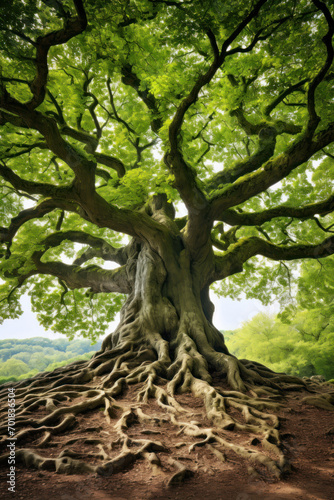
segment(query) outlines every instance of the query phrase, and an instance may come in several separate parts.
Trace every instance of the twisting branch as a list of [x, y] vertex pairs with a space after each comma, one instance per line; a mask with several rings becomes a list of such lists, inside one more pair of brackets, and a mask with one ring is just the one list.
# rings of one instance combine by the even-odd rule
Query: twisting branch
[[216, 274], [213, 280], [221, 280], [232, 274], [243, 271], [243, 265], [247, 260], [256, 255], [261, 255], [270, 259], [279, 261], [286, 260], [306, 259], [304, 258], [316, 259], [323, 258], [328, 256], [334, 254], [334, 235], [317, 244], [313, 245], [303, 245], [279, 246], [255, 236], [243, 239], [233, 245], [222, 255], [215, 255], [216, 269]]
[[81, 288], [90, 288], [90, 291], [96, 293], [110, 293], [110, 292], [126, 294], [130, 293], [132, 289], [131, 283], [129, 282], [127, 273], [126, 266], [119, 267], [113, 270], [106, 270], [95, 265], [82, 268], [74, 265], [67, 265], [60, 262], [41, 262], [37, 253], [32, 257], [37, 270], [29, 275], [38, 274], [46, 274], [54, 276], [65, 282], [70, 289]]
[[99, 257], [105, 260], [116, 262], [120, 265], [124, 265], [127, 259], [126, 254], [126, 247], [115, 248], [103, 239], [84, 232], [71, 230], [71, 231], [58, 232], [51, 235], [44, 240], [43, 244], [45, 247], [44, 253], [48, 249], [59, 245], [65, 240], [88, 245], [96, 252], [96, 255], [92, 255], [89, 259], [84, 257], [83, 255], [77, 258], [74, 262], [75, 265], [79, 265], [94, 257]]
[[78, 141], [86, 145], [84, 149], [90, 154], [94, 154], [95, 150], [97, 149], [99, 140], [101, 136], [102, 131], [94, 110], [98, 103], [96, 97], [92, 94], [88, 92], [88, 85], [92, 78], [87, 77], [84, 83], [84, 95], [93, 97], [93, 103], [88, 108], [95, 124], [97, 131], [96, 135], [92, 135], [81, 127], [81, 117], [77, 118], [78, 124], [78, 129], [74, 129], [67, 124], [64, 117], [62, 109], [57, 100], [49, 90], [47, 91], [50, 98], [56, 109], [56, 113], [52, 111], [47, 111], [46, 114], [55, 118], [60, 127], [60, 131], [62, 135], [69, 136]]
[[83, 32], [87, 25], [87, 19], [82, 0], [73, 0], [77, 15], [76, 17], [66, 17], [64, 21], [64, 27], [59, 30], [53, 31], [43, 36], [38, 37], [35, 42], [25, 35], [15, 30], [8, 30], [34, 46], [36, 49], [36, 55], [34, 60], [36, 69], [36, 76], [30, 84], [30, 89], [33, 95], [30, 101], [25, 104], [28, 110], [35, 110], [43, 101], [45, 97], [48, 72], [48, 61], [47, 61], [49, 49], [53, 46], [63, 44], [75, 36]]
[[334, 210], [334, 195], [332, 195], [328, 198], [321, 202], [305, 205], [301, 207], [293, 207], [285, 205], [279, 207], [273, 208], [259, 212], [248, 213], [240, 212], [230, 209], [223, 212], [215, 219], [226, 223], [232, 226], [259, 226], [275, 218], [284, 217], [296, 218], [300, 220], [307, 219], [314, 219], [314, 214], [325, 215]]
[[49, 196], [54, 197], [60, 199], [71, 199], [71, 193], [72, 189], [70, 186], [64, 187], [55, 186], [51, 184], [32, 181], [26, 180], [20, 177], [12, 170], [2, 161], [0, 163], [0, 175], [13, 186], [16, 190], [20, 190], [26, 192], [30, 194], [40, 194], [49, 197]]
[[257, 151], [249, 158], [238, 163], [231, 168], [218, 173], [210, 180], [206, 182], [206, 188], [210, 190], [219, 188], [220, 185], [233, 182], [245, 174], [253, 172], [262, 166], [274, 153], [277, 133], [274, 127], [267, 126], [259, 131], [259, 145]]
[[[268, 126], [268, 121], [262, 120], [255, 124], [246, 118], [245, 113], [241, 105], [239, 107], [231, 111], [230, 115], [236, 118], [240, 127], [243, 129], [248, 136], [257, 135], [260, 131], [262, 129]], [[280, 120], [271, 120], [270, 121], [275, 127], [278, 133], [282, 134], [285, 133], [292, 135], [298, 134], [302, 131], [302, 127], [289, 122], [284, 121]]]
[[331, 123], [326, 129], [320, 132], [310, 141], [308, 137], [304, 136], [298, 140], [288, 149], [287, 153], [281, 155], [266, 162], [258, 171], [251, 174], [247, 174], [238, 180], [231, 186], [227, 186], [220, 191], [220, 193], [214, 194], [211, 200], [211, 220], [219, 220], [222, 213], [227, 209], [233, 206], [240, 204], [270, 187], [288, 175], [293, 170], [306, 161], [334, 140], [334, 123]]
[[[88, 97], [92, 98], [92, 103], [88, 107], [89, 112], [94, 123], [96, 131], [95, 134], [96, 139], [95, 144], [95, 148], [89, 152], [94, 152], [98, 145], [100, 139], [102, 135], [102, 129], [95, 111], [96, 107], [100, 104], [97, 98], [89, 89], [89, 86], [93, 79], [93, 76], [89, 76], [89, 72], [85, 70], [83, 71], [85, 78], [83, 85], [83, 93], [84, 97]], [[81, 114], [78, 120], [78, 129], [83, 130], [81, 126], [82, 114]]]
[[[116, 249], [101, 239], [80, 231], [69, 231], [52, 234], [40, 243], [44, 248], [33, 253], [32, 260], [36, 268], [33, 274], [49, 274], [55, 276], [65, 282], [69, 288], [85, 288], [90, 287], [90, 291], [97, 293], [106, 292], [131, 293], [132, 285], [129, 280], [129, 276], [125, 264], [113, 270], [109, 270], [103, 269], [96, 265], [81, 268], [78, 264], [69, 265], [56, 261], [41, 261], [41, 259], [48, 249], [58, 246], [64, 241], [69, 240], [75, 242], [90, 244], [97, 252], [100, 250], [101, 255], [120, 264], [124, 264], [127, 260], [124, 248]], [[86, 261], [83, 257], [82, 262]]]
[[109, 155], [103, 154], [105, 153], [99, 153], [97, 152], [93, 154], [95, 158], [97, 162], [97, 163], [102, 164], [116, 171], [118, 175], [118, 177], [122, 177], [124, 176], [126, 172], [124, 164], [118, 159]]
[[318, 86], [323, 81], [333, 62], [334, 58], [334, 51], [332, 43], [332, 39], [334, 34], [334, 20], [326, 4], [319, 0], [312, 0], [315, 6], [320, 10], [321, 10], [325, 17], [328, 25], [328, 31], [322, 40], [326, 47], [327, 53], [326, 61], [321, 69], [310, 83], [308, 91], [307, 107], [308, 109], [309, 118], [306, 130], [306, 133], [309, 137], [312, 136], [320, 121], [320, 117], [317, 115], [315, 107], [315, 93]]
[[28, 109], [32, 110], [38, 107], [43, 101], [45, 96], [48, 71], [48, 65], [47, 61], [49, 49], [53, 46], [63, 44], [75, 36], [83, 32], [87, 25], [87, 19], [82, 0], [73, 0], [77, 14], [77, 16], [73, 18], [66, 18], [64, 22], [64, 27], [60, 30], [51, 32], [44, 36], [38, 37], [34, 45], [36, 46], [36, 56], [35, 60], [36, 68], [36, 75], [30, 86], [31, 91], [33, 95], [32, 99], [26, 104]]
[[80, 265], [69, 265], [56, 261], [41, 260], [45, 253], [49, 248], [56, 247], [66, 240], [75, 241], [83, 243], [87, 243], [95, 247], [96, 251], [100, 250], [102, 255], [111, 260], [124, 264], [127, 259], [125, 248], [116, 249], [100, 238], [78, 231], [67, 231], [53, 234], [49, 236], [41, 243], [43, 250], [35, 251], [31, 257], [34, 267], [29, 273], [22, 274], [19, 267], [5, 274], [8, 278], [15, 278], [19, 281], [16, 288], [21, 286], [30, 277], [39, 274], [47, 274], [56, 277], [64, 283], [71, 289], [80, 288], [90, 288], [90, 291], [96, 293], [109, 292], [113, 292], [126, 294], [131, 292], [133, 283], [125, 265], [112, 270], [103, 269], [96, 265], [93, 265], [81, 268]]
[[86, 145], [85, 149], [88, 153], [93, 154], [96, 149], [98, 145], [97, 138], [91, 135], [82, 129], [78, 130], [68, 126], [69, 125], [63, 125], [60, 129], [62, 135], [68, 136]]
[[138, 95], [150, 111], [152, 111], [153, 117], [151, 124], [151, 130], [157, 134], [163, 123], [162, 120], [159, 116], [158, 104], [154, 95], [147, 89], [143, 90], [141, 88], [141, 82], [140, 80], [134, 71], [132, 65], [125, 63], [122, 67], [122, 81], [125, 85], [129, 85], [136, 91]]
[[5, 113], [1, 112], [0, 119], [1, 124], [9, 122], [18, 127], [30, 128], [38, 131], [44, 138], [49, 149], [72, 169], [76, 177], [75, 182], [77, 190], [83, 194], [88, 201], [92, 197], [95, 187], [95, 164], [79, 151], [75, 148], [63, 138], [55, 120], [47, 116], [36, 110], [32, 111], [25, 105], [13, 98], [5, 91], [2, 95], [2, 107], [10, 113]]
[[11, 219], [10, 227], [6, 228], [0, 227], [0, 243], [8, 243], [9, 247], [18, 230], [28, 221], [38, 218], [42, 218], [45, 214], [49, 213], [54, 210], [60, 208], [67, 211], [75, 212], [77, 213], [81, 209], [75, 204], [69, 201], [62, 199], [52, 198], [54, 199], [48, 199], [42, 202], [38, 205], [32, 208], [26, 209], [22, 211], [15, 217]]
[[[57, 120], [60, 125], [60, 133], [65, 136], [68, 136], [86, 145], [84, 149], [90, 154], [94, 156], [97, 162], [115, 170], [120, 178], [125, 175], [125, 166], [119, 159], [101, 152], [96, 152], [99, 140], [102, 134], [102, 130], [96, 116], [94, 109], [97, 106], [98, 102], [96, 98], [93, 94], [87, 92], [88, 84], [86, 81], [86, 95], [90, 95], [95, 99], [89, 108], [95, 123], [98, 132], [95, 137], [81, 128], [78, 130], [71, 127], [66, 124], [62, 111], [55, 97], [49, 92], [51, 99], [57, 110]], [[110, 176], [107, 172], [100, 171], [95, 173], [98, 175], [102, 173], [105, 179], [107, 175], [109, 180]]]

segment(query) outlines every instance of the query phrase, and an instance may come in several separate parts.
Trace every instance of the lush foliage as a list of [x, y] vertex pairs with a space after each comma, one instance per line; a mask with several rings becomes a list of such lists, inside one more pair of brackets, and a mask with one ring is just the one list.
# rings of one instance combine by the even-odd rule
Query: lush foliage
[[241, 358], [252, 359], [265, 365], [276, 371], [301, 376], [323, 375], [327, 380], [334, 377], [334, 320], [332, 315], [326, 316], [322, 309], [316, 309], [309, 311], [298, 311], [288, 325], [273, 316], [261, 313], [244, 323], [240, 329], [236, 330], [229, 339], [229, 345], [232, 353]]
[[0, 340], [0, 384], [10, 380], [19, 380], [24, 378], [28, 378], [42, 371], [51, 371], [60, 366], [70, 363], [75, 360], [88, 359], [101, 347], [101, 341], [93, 346], [89, 340], [77, 340], [69, 341], [65, 339], [60, 339], [52, 340], [39, 337], [35, 337], [21, 340], [11, 339]]
[[[128, 293], [126, 279], [105, 265], [127, 241], [125, 235], [153, 243], [160, 240], [158, 222], [152, 222], [149, 204], [154, 194], [162, 193], [179, 208], [185, 205], [188, 218], [178, 222], [182, 244], [190, 251], [194, 267], [208, 255], [214, 263], [204, 286], [211, 284], [220, 295], [256, 297], [267, 303], [277, 297], [286, 308], [295, 294], [301, 258], [324, 259], [334, 251], [332, 186], [334, 127], [332, 121], [333, 62], [331, 2], [266, 0], [234, 2], [207, 1], [119, 0], [113, 2], [70, 0], [20, 2], [15, 0], [3, 6], [0, 19], [1, 109], [0, 193], [1, 237], [1, 319], [14, 318], [20, 314], [20, 295], [28, 291], [39, 320], [44, 326], [72, 337], [76, 332], [93, 339], [103, 333], [123, 303], [123, 294]], [[318, 273], [320, 283], [328, 278], [327, 263], [319, 269], [316, 261], [304, 267], [297, 286], [307, 309], [312, 301], [322, 305], [332, 291], [317, 291], [312, 273]]]

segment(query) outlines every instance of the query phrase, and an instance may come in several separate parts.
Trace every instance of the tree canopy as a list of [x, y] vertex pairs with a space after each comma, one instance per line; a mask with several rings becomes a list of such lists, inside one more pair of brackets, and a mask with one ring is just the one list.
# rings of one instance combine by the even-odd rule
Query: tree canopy
[[[211, 271], [205, 275], [201, 287], [214, 284], [218, 293], [235, 297], [241, 293], [267, 301], [279, 293], [284, 303], [298, 263], [285, 264], [296, 259], [321, 259], [333, 253], [333, 155], [334, 125], [332, 121], [333, 55], [332, 39], [334, 27], [330, 2], [262, 0], [225, 3], [218, 1], [119, 0], [109, 3], [86, 0], [25, 2], [16, 0], [1, 10], [1, 152], [0, 177], [2, 226], [1, 231], [1, 302], [2, 318], [16, 317], [20, 312], [19, 296], [28, 290], [42, 325], [70, 335], [77, 332], [94, 337], [105, 329], [131, 287], [124, 264], [129, 258], [125, 235], [147, 242], [158, 252], [166, 243], [166, 230], [189, 250], [192, 262], [209, 261]], [[172, 215], [172, 204], [181, 210], [175, 224], [167, 223], [158, 213], [162, 198], [166, 199]], [[105, 261], [112, 261], [115, 265], [103, 270]]]

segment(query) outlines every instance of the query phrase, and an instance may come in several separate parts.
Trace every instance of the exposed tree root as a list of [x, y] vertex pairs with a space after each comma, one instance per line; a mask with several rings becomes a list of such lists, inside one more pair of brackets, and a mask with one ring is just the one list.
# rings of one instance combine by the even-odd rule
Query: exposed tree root
[[[293, 383], [296, 388], [305, 388], [305, 383], [296, 378], [276, 374], [259, 365], [239, 361], [231, 356], [233, 370], [239, 370], [238, 376], [245, 386], [245, 391], [225, 388], [227, 381], [231, 381], [231, 371], [212, 381], [207, 361], [195, 348], [195, 342], [184, 338], [175, 353], [175, 361], [166, 368], [166, 352], [163, 347], [157, 355], [149, 345], [137, 346], [135, 341], [102, 353], [85, 363], [76, 363], [47, 374], [40, 374], [32, 379], [14, 384], [16, 400], [16, 459], [25, 466], [40, 469], [46, 469], [65, 474], [94, 473], [103, 475], [114, 474], [130, 467], [138, 460], [145, 461], [154, 475], [162, 474], [170, 487], [178, 484], [195, 473], [195, 469], [184, 464], [177, 450], [186, 447], [190, 458], [200, 446], [206, 449], [221, 463], [228, 461], [231, 453], [243, 459], [256, 475], [256, 466], [263, 466], [272, 477], [279, 478], [289, 467], [279, 436], [279, 421], [277, 414], [284, 389]], [[86, 427], [82, 434], [63, 441], [63, 437], [77, 428], [86, 412], [98, 413], [103, 419], [99, 426]], [[7, 404], [8, 393], [7, 384], [0, 391], [2, 424], [0, 431], [2, 436], [0, 444], [5, 449], [7, 441]], [[178, 400], [180, 394], [190, 393], [204, 404], [196, 419], [191, 410]], [[184, 440], [173, 444], [158, 439], [164, 426], [169, 426], [174, 436], [182, 435]], [[131, 406], [123, 406], [122, 399], [131, 385], [136, 385], [136, 399], [132, 398]], [[322, 407], [332, 406], [333, 395], [321, 396]], [[63, 448], [57, 457], [44, 456], [45, 452], [57, 448]], [[144, 438], [132, 437], [132, 429], [139, 427]], [[156, 414], [144, 410], [151, 407], [152, 401], [156, 401]], [[77, 444], [85, 447], [85, 453], [76, 451]], [[6, 463], [8, 453], [0, 457], [0, 463]]]
[[310, 396], [303, 398], [303, 402], [304, 402], [313, 406], [327, 410], [332, 411], [334, 411], [334, 392], [330, 392], [332, 393], [323, 394], [315, 396]]

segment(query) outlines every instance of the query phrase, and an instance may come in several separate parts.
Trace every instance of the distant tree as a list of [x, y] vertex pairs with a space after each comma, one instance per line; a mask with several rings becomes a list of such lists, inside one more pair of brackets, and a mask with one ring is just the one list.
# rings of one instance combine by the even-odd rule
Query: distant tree
[[19, 359], [12, 358], [0, 364], [0, 376], [10, 376], [17, 377], [22, 374], [26, 373], [30, 370], [29, 369], [28, 365]]
[[323, 375], [327, 379], [334, 378], [334, 319], [327, 320], [318, 309], [310, 311], [300, 311], [295, 314], [293, 320], [286, 324], [272, 316], [261, 313], [255, 316], [251, 320], [244, 323], [242, 327], [234, 332], [229, 341], [231, 352], [240, 358], [248, 357], [267, 366], [276, 371], [301, 376]]
[[61, 351], [65, 352], [69, 344], [69, 341], [66, 339], [55, 339], [53, 343], [56, 348]]
[[[17, 373], [17, 365], [7, 365], [6, 372], [8, 377], [13, 376], [20, 379], [23, 375], [27, 378], [34, 375], [39, 371], [50, 370], [49, 365], [55, 364], [62, 366], [75, 360], [88, 359], [92, 356], [101, 345], [101, 342], [96, 343], [93, 348], [91, 341], [78, 339], [72, 343], [65, 339], [60, 339], [52, 340], [39, 337], [28, 339], [11, 339], [4, 341], [0, 341], [0, 359], [3, 362], [7, 360], [18, 360], [23, 361], [26, 365], [24, 372]], [[13, 372], [10, 371], [10, 366], [13, 366]]]
[[10, 382], [11, 382], [18, 380], [14, 377], [0, 377], [0, 385]]
[[[22, 361], [28, 365], [29, 367], [29, 363], [31, 359], [31, 352], [23, 351], [25, 352], [22, 352], [15, 354], [10, 358], [13, 359], [18, 359]], [[1, 350], [0, 353], [1, 355]]]

